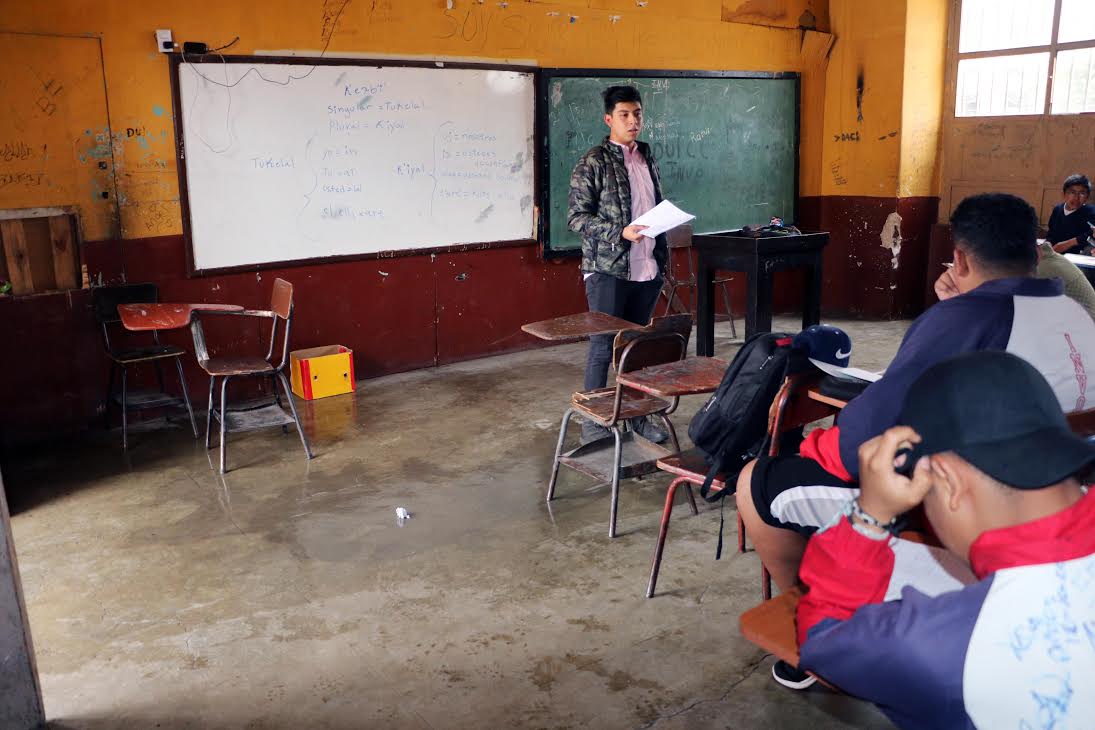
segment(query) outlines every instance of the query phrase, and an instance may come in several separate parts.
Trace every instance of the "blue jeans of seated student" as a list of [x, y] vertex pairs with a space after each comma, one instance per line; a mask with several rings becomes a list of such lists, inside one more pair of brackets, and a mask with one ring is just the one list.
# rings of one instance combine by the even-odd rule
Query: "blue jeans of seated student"
[[[662, 286], [661, 276], [647, 282], [633, 282], [602, 273], [594, 273], [584, 280], [589, 311], [605, 313], [644, 326], [649, 322]], [[611, 360], [614, 334], [591, 336], [585, 373], [584, 390], [592, 390], [605, 387]]]

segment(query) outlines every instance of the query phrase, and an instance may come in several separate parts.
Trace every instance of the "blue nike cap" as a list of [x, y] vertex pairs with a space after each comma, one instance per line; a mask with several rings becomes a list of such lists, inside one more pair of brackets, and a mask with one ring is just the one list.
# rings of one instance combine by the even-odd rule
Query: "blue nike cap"
[[793, 346], [804, 352], [811, 362], [825, 370], [822, 364], [844, 368], [849, 366], [852, 349], [851, 339], [847, 333], [838, 327], [827, 325], [814, 325], [805, 329], [796, 335], [793, 340]]

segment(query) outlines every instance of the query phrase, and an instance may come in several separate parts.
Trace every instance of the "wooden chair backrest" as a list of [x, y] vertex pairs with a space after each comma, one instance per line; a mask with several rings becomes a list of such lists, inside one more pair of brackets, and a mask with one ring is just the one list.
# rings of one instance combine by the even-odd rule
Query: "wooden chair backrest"
[[620, 359], [624, 350], [629, 343], [642, 336], [654, 333], [673, 333], [681, 335], [684, 339], [684, 345], [686, 350], [690, 338], [693, 321], [692, 315], [686, 313], [653, 318], [649, 325], [640, 329], [619, 331], [613, 343], [613, 366], [619, 371]]
[[686, 353], [686, 346], [684, 338], [680, 334], [673, 332], [653, 332], [644, 334], [631, 340], [623, 350], [617, 368], [618, 373], [629, 372], [652, 366], [682, 360]]
[[274, 282], [271, 298], [271, 310], [279, 317], [287, 320], [290, 316], [292, 311], [293, 295], [293, 285], [287, 281], [277, 277]]
[[688, 248], [692, 247], [693, 227], [690, 223], [681, 225], [666, 232], [667, 244], [670, 249]]
[[1067, 414], [1067, 419], [1072, 431], [1078, 435], [1085, 437], [1089, 437], [1095, 435], [1095, 408], [1082, 411], [1075, 411]]
[[834, 406], [811, 399], [807, 394], [808, 390], [818, 387], [823, 374], [808, 372], [787, 377], [777, 394], [770, 409], [768, 429], [769, 439], [769, 457], [778, 455], [781, 434], [835, 414], [839, 410]]

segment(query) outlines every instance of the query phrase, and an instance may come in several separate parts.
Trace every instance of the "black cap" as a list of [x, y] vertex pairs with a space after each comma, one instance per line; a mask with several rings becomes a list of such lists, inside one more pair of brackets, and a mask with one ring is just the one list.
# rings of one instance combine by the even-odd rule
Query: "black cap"
[[1028, 362], [1010, 353], [982, 351], [963, 355], [929, 368], [910, 386], [898, 423], [914, 428], [923, 440], [913, 449], [912, 458], [951, 450], [998, 482], [1019, 489], [1037, 489], [1055, 484], [1080, 472], [1095, 461], [1095, 445], [1075, 435], [1071, 430], [1057, 397], [1043, 376]]

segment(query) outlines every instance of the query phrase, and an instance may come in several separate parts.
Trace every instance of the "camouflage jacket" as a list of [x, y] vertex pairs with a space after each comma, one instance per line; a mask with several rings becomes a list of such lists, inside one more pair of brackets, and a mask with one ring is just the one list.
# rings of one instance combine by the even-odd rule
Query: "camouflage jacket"
[[[601, 272], [626, 280], [630, 275], [630, 242], [622, 237], [622, 231], [631, 221], [631, 199], [630, 184], [622, 149], [606, 137], [600, 145], [589, 150], [576, 165], [570, 179], [568, 202], [568, 227], [582, 237], [582, 272]], [[649, 165], [656, 203], [663, 199], [658, 168], [648, 144], [638, 141], [639, 150]], [[666, 240], [664, 235], [657, 237], [653, 253], [660, 273], [664, 274], [668, 251]]]

